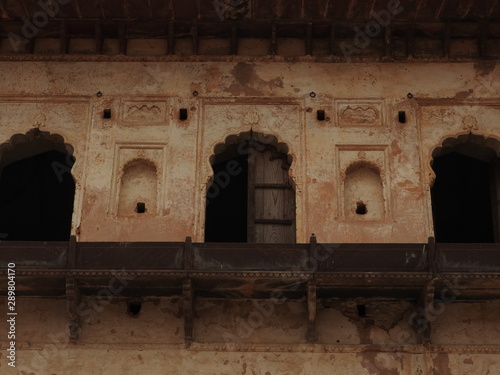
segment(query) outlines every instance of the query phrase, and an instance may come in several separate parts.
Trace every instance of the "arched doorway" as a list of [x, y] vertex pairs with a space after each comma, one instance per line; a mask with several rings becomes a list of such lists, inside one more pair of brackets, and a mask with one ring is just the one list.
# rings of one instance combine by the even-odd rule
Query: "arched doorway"
[[226, 138], [226, 143], [217, 145], [211, 160], [214, 176], [207, 190], [207, 199], [205, 229], [205, 242], [289, 243], [295, 242], [295, 191], [293, 181], [289, 173], [292, 159], [285, 144], [279, 143], [275, 137], [249, 132]]
[[499, 213], [498, 200], [500, 196], [500, 165], [498, 157], [500, 149], [500, 142], [494, 139], [470, 134], [448, 139], [441, 146], [434, 151], [432, 167], [437, 176], [431, 188], [432, 208], [436, 241], [448, 243], [486, 243], [499, 242]]
[[13, 136], [9, 142], [0, 146], [0, 231], [3, 240], [22, 241], [67, 241], [70, 237], [75, 185], [71, 172], [74, 161], [72, 147], [64, 143], [63, 137], [34, 129], [25, 135], [20, 134]]

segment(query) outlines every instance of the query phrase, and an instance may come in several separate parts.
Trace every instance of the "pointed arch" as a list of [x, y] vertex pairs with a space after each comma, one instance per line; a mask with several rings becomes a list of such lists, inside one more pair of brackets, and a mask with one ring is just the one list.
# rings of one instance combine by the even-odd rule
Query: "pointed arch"
[[62, 136], [41, 131], [37, 129], [33, 129], [24, 134], [17, 134], [12, 136], [9, 141], [0, 146], [0, 232], [4, 240], [66, 241], [70, 238], [75, 190], [75, 183], [71, 170], [75, 160], [72, 146], [65, 143]]
[[295, 185], [290, 174], [290, 169], [293, 159], [286, 144], [278, 141], [277, 137], [248, 131], [226, 137], [225, 142], [216, 144], [209, 160], [213, 170], [213, 176], [207, 187], [206, 199], [205, 238], [206, 242], [235, 242], [286, 243], [295, 242]]
[[500, 210], [498, 203], [500, 196], [500, 141], [494, 138], [489, 138], [479, 135], [470, 133], [444, 139], [443, 143], [433, 150], [431, 164], [435, 177], [431, 184], [431, 198], [435, 237], [437, 242], [477, 243], [500, 242]]

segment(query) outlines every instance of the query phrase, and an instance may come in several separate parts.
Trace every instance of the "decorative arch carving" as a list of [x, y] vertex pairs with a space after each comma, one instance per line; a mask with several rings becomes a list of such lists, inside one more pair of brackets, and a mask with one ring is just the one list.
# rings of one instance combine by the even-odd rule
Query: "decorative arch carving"
[[451, 152], [458, 152], [467, 156], [471, 156], [477, 159], [489, 162], [495, 158], [500, 156], [500, 140], [491, 136], [487, 137], [478, 134], [469, 133], [465, 134], [460, 134], [453, 136], [448, 136], [441, 141], [438, 146], [436, 146], [432, 149], [430, 161], [427, 167], [429, 170], [430, 180], [429, 182], [431, 187], [435, 180], [436, 176], [432, 167], [434, 159], [437, 157], [445, 155]]
[[213, 164], [215, 155], [224, 152], [229, 145], [236, 145], [252, 140], [261, 144], [274, 146], [278, 152], [287, 155], [287, 159], [286, 161], [288, 165], [291, 165], [293, 161], [293, 157], [289, 149], [288, 145], [284, 142], [279, 140], [277, 136], [271, 134], [267, 134], [251, 131], [242, 132], [238, 134], [233, 134], [226, 136], [224, 142], [216, 143], [213, 147], [213, 152], [209, 158], [210, 164]]
[[438, 147], [434, 148], [431, 153], [431, 159], [427, 166], [430, 170], [430, 191], [432, 211], [432, 216], [436, 241], [441, 242], [500, 242], [500, 205], [498, 204], [500, 195], [500, 140], [496, 138], [470, 133], [445, 138]]
[[75, 161], [73, 154], [73, 147], [65, 142], [62, 136], [41, 131], [36, 128], [24, 134], [15, 134], [8, 141], [0, 145], [0, 210], [3, 214], [0, 220], [0, 231], [6, 240], [36, 241], [67, 241], [71, 235], [76, 185], [72, 172], [72, 168]]
[[65, 153], [72, 157], [75, 149], [70, 144], [66, 143], [64, 137], [58, 134], [53, 134], [39, 130], [38, 128], [33, 128], [25, 134], [15, 134], [6, 142], [0, 145], [0, 170], [7, 165], [12, 163], [38, 154], [44, 152], [52, 150]]

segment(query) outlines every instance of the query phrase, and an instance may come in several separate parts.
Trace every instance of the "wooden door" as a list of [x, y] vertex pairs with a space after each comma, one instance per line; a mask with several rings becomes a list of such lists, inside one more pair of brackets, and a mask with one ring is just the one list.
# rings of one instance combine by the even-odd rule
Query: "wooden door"
[[248, 242], [259, 243], [295, 243], [295, 192], [288, 172], [289, 166], [286, 161], [286, 156], [271, 149], [266, 149], [262, 151], [255, 151], [249, 155], [248, 164], [248, 207], [247, 211], [248, 217], [247, 221], [248, 229]]

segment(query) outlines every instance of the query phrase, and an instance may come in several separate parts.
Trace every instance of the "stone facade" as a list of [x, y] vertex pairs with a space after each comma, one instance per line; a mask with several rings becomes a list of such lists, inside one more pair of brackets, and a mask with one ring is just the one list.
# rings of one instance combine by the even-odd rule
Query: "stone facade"
[[[182, 241], [189, 235], [196, 242], [204, 242], [206, 194], [213, 180], [211, 159], [221, 145], [248, 131], [276, 139], [292, 160], [289, 171], [296, 194], [296, 242], [305, 243], [313, 232], [321, 243], [424, 243], [434, 235], [430, 188], [435, 176], [431, 165], [434, 152], [452, 140], [473, 134], [491, 143], [500, 139], [500, 70], [493, 61], [464, 62], [334, 63], [259, 61], [237, 57], [226, 61], [169, 61], [128, 62], [36, 61], [0, 62], [0, 149], [5, 150], [25, 141], [34, 128], [70, 149], [76, 161], [71, 170], [75, 183], [75, 198], [71, 233], [81, 242]], [[46, 375], [79, 374], [255, 374], [264, 375], [297, 374], [485, 375], [500, 373], [500, 308], [498, 300], [453, 302], [460, 293], [460, 279], [456, 288], [438, 298], [430, 341], [423, 344], [422, 335], [409, 325], [415, 310], [413, 302], [406, 300], [324, 298], [318, 302], [317, 343], [307, 343], [307, 301], [251, 301], [198, 299], [196, 303], [192, 345], [185, 348], [181, 298], [146, 297], [138, 315], [127, 313], [128, 299], [118, 293], [105, 301], [84, 297], [89, 307], [78, 342], [70, 341], [66, 330], [66, 301], [59, 298], [18, 297], [17, 369], [7, 366], [6, 318], [0, 319], [1, 374]], [[144, 215], [134, 211], [139, 200], [147, 206]], [[6, 300], [1, 299], [0, 311], [6, 311]], [[365, 207], [366, 215], [355, 212]], [[357, 308], [365, 305], [365, 315]]]

